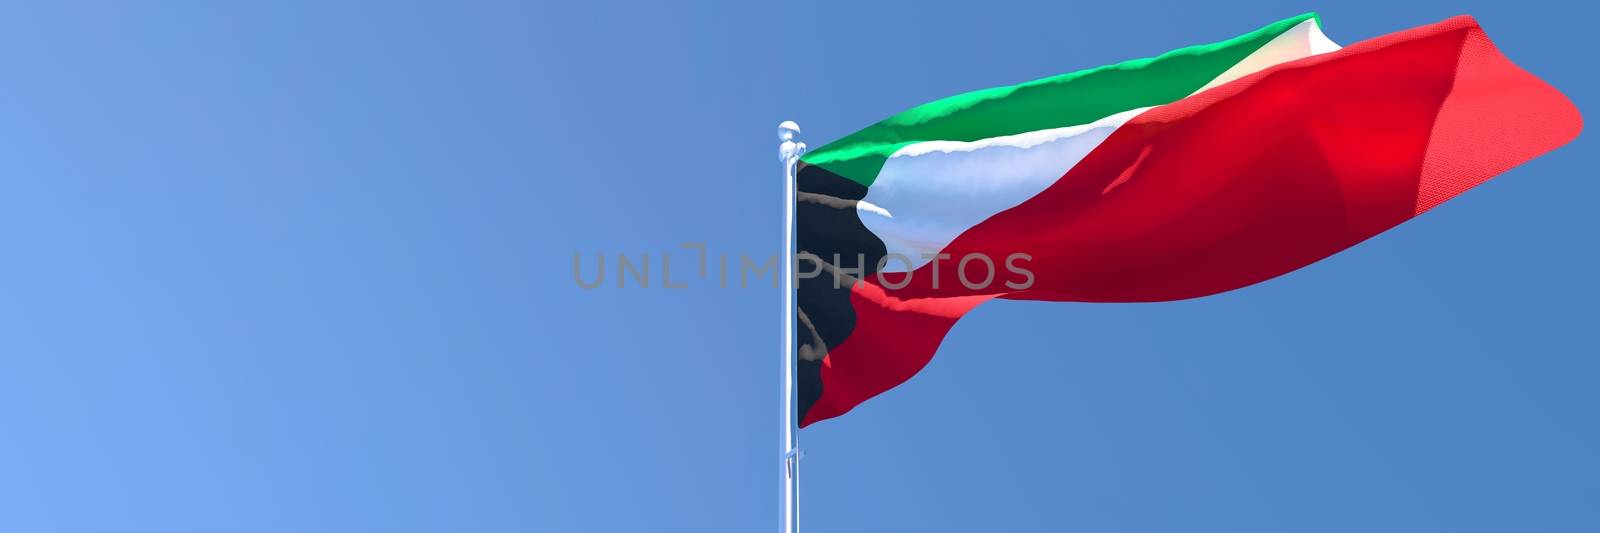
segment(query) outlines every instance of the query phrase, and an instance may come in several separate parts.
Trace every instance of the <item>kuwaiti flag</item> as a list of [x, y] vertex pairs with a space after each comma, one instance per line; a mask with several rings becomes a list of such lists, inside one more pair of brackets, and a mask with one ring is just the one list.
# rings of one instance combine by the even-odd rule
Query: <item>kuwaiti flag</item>
[[802, 426], [837, 416], [908, 379], [930, 360], [945, 334], [964, 313], [992, 298], [1090, 302], [1150, 302], [1200, 297], [1250, 285], [1308, 265], [1399, 224], [1510, 168], [1572, 140], [1581, 131], [1581, 115], [1563, 95], [1505, 58], [1471, 17], [1462, 16], [1340, 48], [1322, 34], [1317, 16], [1307, 13], [1232, 39], [1016, 85], [970, 92], [912, 108], [803, 156], [798, 175], [797, 213], [799, 272], [823, 274], [799, 280], [798, 399]]

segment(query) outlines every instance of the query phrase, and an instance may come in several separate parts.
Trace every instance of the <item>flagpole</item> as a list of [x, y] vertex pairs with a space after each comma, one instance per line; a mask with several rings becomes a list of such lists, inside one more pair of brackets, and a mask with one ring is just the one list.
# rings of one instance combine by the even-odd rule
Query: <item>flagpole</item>
[[795, 197], [797, 186], [797, 165], [807, 146], [796, 139], [800, 127], [793, 121], [785, 121], [779, 125], [780, 158], [784, 165], [785, 176], [784, 213], [784, 231], [781, 274], [783, 313], [783, 332], [781, 402], [782, 443], [781, 447], [782, 515], [782, 533], [799, 533], [799, 459], [797, 426], [794, 418], [797, 411], [795, 403], [795, 340], [794, 336], [795, 318], [794, 288], [795, 248]]

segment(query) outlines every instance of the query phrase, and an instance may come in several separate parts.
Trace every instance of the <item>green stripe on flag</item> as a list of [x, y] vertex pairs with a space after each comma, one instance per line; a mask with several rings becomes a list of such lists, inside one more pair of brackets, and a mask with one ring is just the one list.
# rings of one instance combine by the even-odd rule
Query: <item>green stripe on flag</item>
[[901, 147], [911, 143], [935, 140], [966, 141], [1090, 123], [1106, 116], [1133, 109], [1169, 103], [1188, 96], [1283, 32], [1306, 20], [1320, 20], [1314, 12], [1285, 19], [1234, 39], [1177, 49], [1153, 58], [1145, 58], [1058, 75], [1015, 85], [978, 90], [919, 105], [824, 146], [804, 156], [802, 160], [867, 186], [874, 182], [886, 159]]

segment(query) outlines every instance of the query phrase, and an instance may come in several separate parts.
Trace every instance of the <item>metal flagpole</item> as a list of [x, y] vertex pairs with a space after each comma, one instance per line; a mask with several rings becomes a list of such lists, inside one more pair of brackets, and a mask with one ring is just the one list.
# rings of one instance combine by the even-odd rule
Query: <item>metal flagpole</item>
[[781, 403], [782, 439], [781, 451], [782, 511], [782, 533], [799, 533], [799, 455], [794, 386], [795, 382], [795, 296], [793, 270], [795, 266], [795, 205], [797, 163], [807, 147], [795, 139], [800, 129], [794, 121], [785, 121], [779, 125], [780, 157], [785, 169], [784, 246], [782, 254], [781, 281], [783, 293], [783, 331]]

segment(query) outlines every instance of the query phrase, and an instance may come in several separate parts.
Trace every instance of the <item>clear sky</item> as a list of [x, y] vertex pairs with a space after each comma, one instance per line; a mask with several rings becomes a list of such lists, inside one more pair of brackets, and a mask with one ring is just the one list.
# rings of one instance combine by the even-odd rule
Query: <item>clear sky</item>
[[[276, 2], [224, 7], [211, 2], [12, 4], [0, 18], [0, 531], [768, 532], [777, 526], [778, 292], [720, 287], [696, 276], [686, 242], [705, 242], [711, 254], [776, 252], [782, 201], [774, 125], [796, 119], [813, 147], [924, 100], [1223, 39], [1303, 11], [1321, 11], [1329, 37], [1344, 44], [1463, 13], [1475, 14], [1509, 57], [1562, 90], [1586, 113], [1600, 108], [1590, 45], [1595, 7], [1573, 2], [920, 2], [534, 3]], [[1593, 131], [1574, 142], [1357, 248], [1269, 283], [1202, 300], [1137, 306], [995, 301], [961, 320], [924, 373], [850, 414], [803, 431], [805, 531], [1474, 532], [1600, 530], [1600, 353], [1594, 338], [1600, 259]], [[670, 252], [684, 289], [578, 289], [571, 274], [574, 252], [652, 256]]]

